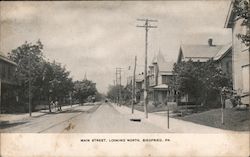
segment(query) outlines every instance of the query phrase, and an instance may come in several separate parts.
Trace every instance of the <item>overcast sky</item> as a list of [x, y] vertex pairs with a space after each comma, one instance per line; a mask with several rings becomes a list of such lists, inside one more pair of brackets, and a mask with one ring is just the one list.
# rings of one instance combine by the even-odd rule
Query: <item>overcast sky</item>
[[160, 49], [166, 60], [172, 61], [176, 61], [180, 44], [207, 44], [207, 39], [212, 37], [215, 44], [225, 44], [231, 42], [231, 30], [224, 28], [224, 25], [230, 2], [229, 0], [223, 1], [158, 1], [144, 2], [140, 1], [134, 2], [129, 1], [125, 2], [118, 1], [100, 2], [81, 1], [69, 2], [0, 2], [0, 19], [1, 23], [0, 32], [0, 51], [7, 53], [25, 42], [23, 41], [34, 42], [40, 39], [44, 46], [44, 55], [52, 61], [55, 60], [64, 64], [71, 74], [74, 80], [83, 79], [86, 72], [87, 78], [97, 83], [97, 87], [100, 92], [106, 92], [109, 84], [113, 84], [115, 77], [115, 68], [120, 67], [124, 68], [122, 78], [124, 82], [131, 71], [128, 70], [128, 66], [132, 66], [136, 54], [138, 58], [138, 73], [143, 71], [145, 30], [135, 26], [142, 23], [135, 20], [138, 18], [146, 18], [157, 19], [158, 23], [151, 23], [158, 26], [158, 28], [149, 30], [149, 45], [148, 50], [150, 63], [154, 54], [157, 54]]

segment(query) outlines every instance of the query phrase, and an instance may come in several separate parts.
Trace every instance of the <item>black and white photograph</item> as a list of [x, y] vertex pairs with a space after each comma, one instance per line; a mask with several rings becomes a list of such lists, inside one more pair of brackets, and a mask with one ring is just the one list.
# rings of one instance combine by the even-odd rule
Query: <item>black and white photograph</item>
[[[250, 28], [250, 7], [249, 0], [168, 0], [164, 1], [0, 1], [0, 123], [1, 143], [0, 156], [133, 156], [250, 156], [250, 146], [249, 74]], [[53, 149], [48, 145], [57, 145]]]

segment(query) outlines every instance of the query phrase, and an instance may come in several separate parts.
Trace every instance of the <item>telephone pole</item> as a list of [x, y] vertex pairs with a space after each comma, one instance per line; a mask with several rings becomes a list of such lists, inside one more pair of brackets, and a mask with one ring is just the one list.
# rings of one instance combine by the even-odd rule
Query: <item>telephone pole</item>
[[29, 87], [28, 91], [29, 95], [29, 115], [31, 118], [32, 114], [32, 110], [31, 97], [31, 62], [30, 64], [31, 60], [31, 52], [29, 52], [29, 58], [28, 62], [29, 68]]
[[141, 27], [145, 28], [145, 61], [144, 78], [144, 87], [145, 85], [144, 90], [144, 107], [145, 117], [148, 118], [148, 113], [147, 109], [148, 101], [148, 88], [147, 71], [147, 57], [148, 41], [148, 30], [151, 28], [157, 28], [157, 26], [154, 26], [150, 25], [150, 22], [158, 22], [157, 20], [147, 19], [137, 19], [137, 21], [141, 21], [145, 22], [145, 24], [141, 26], [139, 25], [137, 25], [137, 27]]
[[132, 87], [133, 85], [132, 90], [132, 115], [134, 113], [134, 109], [135, 97], [135, 87], [136, 81], [135, 83], [136, 78], [135, 80], [136, 68], [137, 56], [135, 56], [135, 61], [133, 74], [133, 78]]
[[118, 94], [117, 103], [120, 104], [121, 102], [121, 72], [122, 68], [116, 68], [116, 85], [118, 85]]

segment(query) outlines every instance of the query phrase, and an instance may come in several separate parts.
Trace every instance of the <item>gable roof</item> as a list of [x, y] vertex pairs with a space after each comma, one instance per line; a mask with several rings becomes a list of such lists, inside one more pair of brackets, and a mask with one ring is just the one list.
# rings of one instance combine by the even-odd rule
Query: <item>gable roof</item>
[[233, 20], [235, 16], [235, 14], [233, 12], [233, 1], [231, 1], [227, 15], [226, 20], [224, 26], [224, 28], [232, 28], [234, 22], [233, 21]]
[[159, 49], [159, 51], [157, 55], [154, 55], [152, 62], [152, 64], [158, 63], [161, 62], [165, 62], [165, 59], [163, 55]]
[[159, 63], [158, 64], [160, 74], [161, 73], [168, 74], [172, 74], [173, 69], [174, 65], [174, 62], [161, 62]]
[[157, 55], [155, 55], [152, 61], [152, 64], [148, 66], [150, 67], [151, 66], [152, 68], [153, 64], [157, 64], [159, 69], [159, 72], [163, 74], [163, 73], [167, 75], [168, 74], [172, 74], [174, 63], [175, 62], [167, 62], [164, 57], [162, 53], [159, 51]]
[[194, 61], [198, 61], [198, 60], [202, 62], [206, 61], [213, 57], [222, 49], [223, 45], [211, 45], [213, 46], [205, 45], [181, 45], [180, 48], [179, 56], [178, 57], [178, 61], [180, 61], [182, 59], [187, 60], [192, 59]]
[[230, 52], [231, 52], [232, 48], [232, 43], [231, 43], [224, 45], [220, 51], [212, 58], [215, 60], [219, 60], [223, 58], [225, 56]]
[[0, 51], [0, 60], [1, 60], [8, 63], [16, 66], [17, 64], [14, 62], [8, 59], [3, 53], [3, 52]]

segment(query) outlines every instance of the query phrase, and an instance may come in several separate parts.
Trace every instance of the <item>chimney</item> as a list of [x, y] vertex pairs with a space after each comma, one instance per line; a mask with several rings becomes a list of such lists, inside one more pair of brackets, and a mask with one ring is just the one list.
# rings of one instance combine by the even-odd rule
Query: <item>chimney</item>
[[208, 40], [208, 45], [211, 46], [215, 46], [213, 44], [213, 40], [214, 39], [210, 38]]

